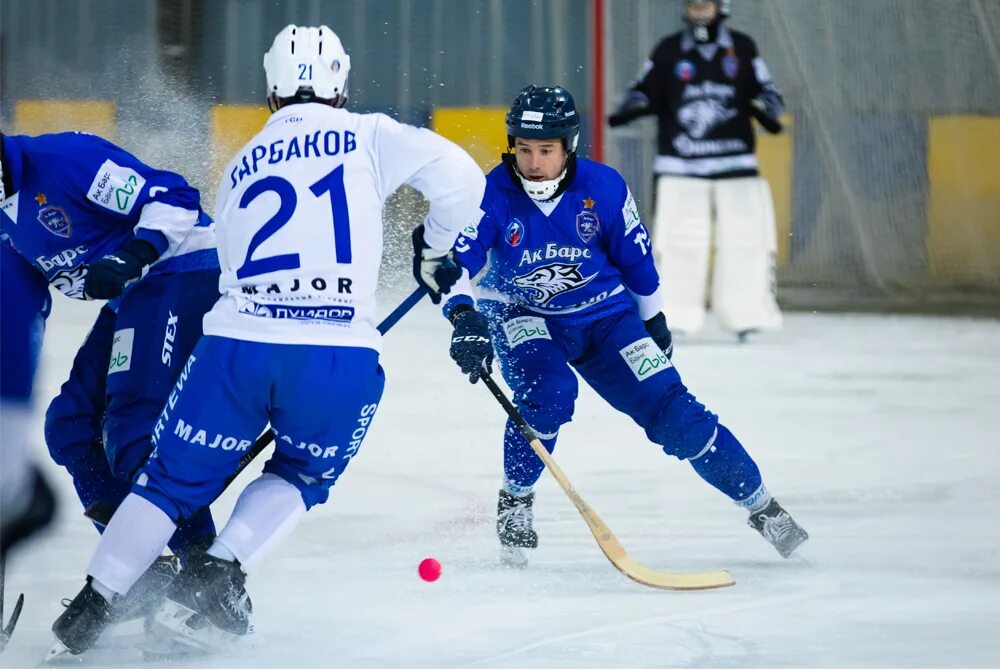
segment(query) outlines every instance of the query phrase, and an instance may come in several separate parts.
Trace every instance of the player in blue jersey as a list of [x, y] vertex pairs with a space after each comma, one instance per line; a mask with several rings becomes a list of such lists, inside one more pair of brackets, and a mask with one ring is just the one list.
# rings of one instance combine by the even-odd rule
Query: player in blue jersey
[[[0, 240], [0, 388], [0, 505], [0, 563], [4, 560], [9, 550], [48, 524], [54, 514], [55, 502], [51, 490], [36, 466], [31, 455], [30, 436], [31, 406], [34, 375], [38, 354], [37, 330], [48, 302], [47, 284], [28, 262], [18, 255], [6, 240]], [[0, 178], [0, 202], [4, 199], [5, 188]]]
[[[218, 261], [210, 218], [201, 210], [198, 191], [175, 173], [152, 168], [118, 146], [91, 134], [73, 132], [36, 136], [0, 135], [5, 197], [0, 205], [2, 233], [19, 255], [33, 267], [32, 284], [47, 283], [71, 298], [107, 300], [74, 360], [69, 378], [46, 410], [45, 437], [52, 458], [67, 469], [84, 507], [98, 506], [113, 511], [125, 497], [137, 470], [152, 452], [151, 434], [156, 420], [180, 370], [200, 335], [202, 318], [218, 297]], [[178, 555], [208, 546], [216, 532], [207, 508], [187, 520], [170, 543]], [[160, 562], [153, 568], [169, 572], [169, 564]]]
[[[581, 120], [571, 95], [560, 87], [527, 87], [518, 94], [506, 116], [509, 151], [488, 175], [480, 222], [464, 230], [454, 247], [466, 273], [443, 309], [455, 327], [450, 354], [474, 383], [483, 365], [490, 366], [495, 349], [503, 375], [513, 391], [517, 407], [551, 453], [561, 426], [572, 419], [577, 390], [575, 371], [617, 410], [629, 415], [664, 452], [689, 462], [702, 478], [749, 512], [750, 522], [785, 558], [808, 536], [766, 490], [757, 466], [734, 435], [686, 389], [671, 362], [672, 337], [661, 309], [658, 276], [649, 247], [649, 237], [626, 183], [613, 168], [575, 155]], [[544, 466], [512, 421], [508, 421], [504, 436], [504, 483], [499, 495], [497, 527], [504, 563], [524, 567], [528, 549], [537, 547], [538, 538], [533, 526], [533, 488]], [[474, 302], [467, 276], [474, 276], [489, 263], [489, 268], [478, 283], [478, 303]]]

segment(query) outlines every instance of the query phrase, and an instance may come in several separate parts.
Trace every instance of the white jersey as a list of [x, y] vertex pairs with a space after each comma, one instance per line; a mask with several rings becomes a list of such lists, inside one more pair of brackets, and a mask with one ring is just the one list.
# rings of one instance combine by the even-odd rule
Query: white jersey
[[382, 114], [359, 114], [317, 103], [290, 105], [274, 113], [262, 130], [233, 158], [222, 177], [216, 205], [216, 232], [221, 271], [219, 301], [204, 319], [204, 334], [271, 343], [339, 345], [379, 349], [380, 337], [376, 327], [376, 291], [383, 244], [383, 208], [385, 200], [404, 182], [418, 189], [430, 202], [430, 212], [425, 222], [425, 242], [433, 249], [449, 249], [462, 227], [478, 221], [486, 179], [474, 161], [459, 147], [429, 130], [401, 124]]

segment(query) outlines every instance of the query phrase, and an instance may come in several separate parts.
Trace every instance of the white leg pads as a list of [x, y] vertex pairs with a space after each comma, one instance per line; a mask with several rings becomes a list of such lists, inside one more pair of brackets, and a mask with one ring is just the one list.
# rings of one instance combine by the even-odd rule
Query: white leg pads
[[227, 547], [240, 562], [244, 572], [248, 572], [271, 550], [282, 542], [296, 525], [306, 510], [299, 490], [293, 485], [274, 474], [267, 473], [252, 482], [243, 490], [225, 527], [219, 534], [217, 542]]
[[712, 305], [722, 325], [734, 331], [781, 328], [782, 318], [775, 297], [774, 266], [777, 246], [775, 218], [769, 185], [760, 177], [715, 180], [716, 236], [716, 251], [713, 276]]
[[161, 553], [177, 527], [167, 514], [150, 502], [135, 494], [129, 494], [118, 508], [105, 530], [87, 573], [118, 594], [125, 594]]
[[701, 328], [705, 317], [706, 289], [711, 233], [711, 180], [668, 176], [659, 176], [657, 184], [655, 229], [652, 233], [654, 250], [657, 256], [665, 313], [669, 327], [676, 331], [693, 332]]

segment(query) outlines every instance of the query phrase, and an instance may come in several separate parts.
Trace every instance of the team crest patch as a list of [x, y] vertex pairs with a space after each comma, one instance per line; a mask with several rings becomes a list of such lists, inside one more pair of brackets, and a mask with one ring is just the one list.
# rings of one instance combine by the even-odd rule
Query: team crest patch
[[61, 237], [70, 238], [72, 231], [72, 227], [71, 220], [62, 208], [54, 205], [46, 205], [39, 210], [37, 220], [51, 233]]
[[693, 79], [697, 73], [694, 64], [690, 61], [685, 59], [678, 62], [675, 68], [675, 73], [678, 79], [685, 82]]
[[585, 209], [578, 213], [576, 220], [576, 226], [579, 237], [586, 244], [598, 234], [600, 229], [600, 222], [597, 213], [592, 209], [594, 205], [594, 200], [588, 197], [584, 201], [584, 205]]
[[524, 225], [516, 218], [509, 223], [505, 233], [505, 240], [513, 247], [517, 247], [523, 239], [524, 231]]
[[740, 64], [738, 58], [730, 52], [731, 53], [727, 55], [722, 59], [723, 70], [726, 76], [731, 79], [735, 79], [738, 73]]

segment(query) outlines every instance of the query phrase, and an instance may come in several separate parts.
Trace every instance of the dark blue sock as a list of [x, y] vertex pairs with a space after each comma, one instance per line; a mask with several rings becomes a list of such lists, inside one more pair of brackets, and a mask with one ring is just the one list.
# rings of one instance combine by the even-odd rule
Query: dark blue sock
[[[544, 469], [544, 465], [512, 420], [508, 419], [504, 436], [504, 468], [506, 480], [505, 487], [512, 495], [526, 495], [531, 489], [540, 477]], [[540, 438], [548, 453], [552, 453], [556, 442], [556, 436]]]
[[696, 472], [707, 482], [737, 503], [744, 501], [758, 492], [762, 485], [761, 474], [756, 464], [734, 435], [724, 425], [719, 424], [713, 446], [699, 457], [690, 459], [690, 463]]

